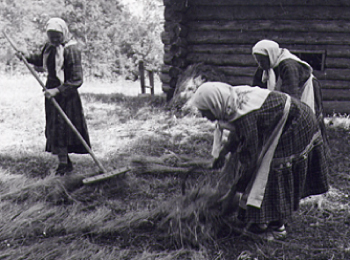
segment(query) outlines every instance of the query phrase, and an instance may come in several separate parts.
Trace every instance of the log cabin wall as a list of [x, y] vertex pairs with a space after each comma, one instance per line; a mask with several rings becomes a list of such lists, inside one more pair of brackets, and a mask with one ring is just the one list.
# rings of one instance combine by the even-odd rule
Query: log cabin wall
[[314, 68], [314, 75], [321, 81], [325, 111], [327, 114], [338, 113], [350, 113], [350, 1], [344, 0], [214, 0], [164, 0], [165, 10], [165, 23], [162, 37], [165, 52], [161, 78], [163, 85], [163, 90], [171, 96], [179, 74], [188, 65], [201, 62], [218, 67], [225, 73], [228, 83], [233, 85], [252, 84], [252, 79], [256, 69], [256, 64], [251, 53], [252, 46], [261, 39], [269, 39], [278, 42], [282, 48], [287, 48], [311, 64]]

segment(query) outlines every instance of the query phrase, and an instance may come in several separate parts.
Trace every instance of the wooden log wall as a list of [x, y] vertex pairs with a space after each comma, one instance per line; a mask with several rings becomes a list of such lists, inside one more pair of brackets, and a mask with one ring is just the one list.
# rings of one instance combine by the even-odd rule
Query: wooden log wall
[[175, 1], [169, 0], [163, 0], [165, 7], [164, 15], [165, 19], [164, 30], [161, 36], [162, 41], [164, 45], [164, 63], [161, 70], [160, 79], [161, 77], [163, 91], [168, 94], [168, 99], [170, 99], [175, 89], [178, 77], [182, 70], [186, 68], [187, 64], [186, 58], [188, 53], [187, 42], [188, 29], [186, 25], [187, 20], [186, 13], [188, 6], [188, 0], [179, 0]]
[[231, 85], [251, 84], [256, 67], [251, 51], [254, 44], [262, 39], [270, 39], [279, 43], [281, 47], [287, 48], [293, 52], [306, 51], [321, 51], [325, 52], [324, 70], [315, 70], [315, 75], [321, 82], [322, 86], [325, 109], [328, 114], [335, 112], [340, 113], [350, 113], [350, 1], [344, 0], [334, 0], [330, 1], [320, 0], [226, 0], [186, 0], [164, 0], [165, 8], [165, 28], [163, 38], [165, 53], [162, 79], [165, 92], [172, 89], [176, 86], [177, 77], [187, 65], [200, 62], [218, 67], [224, 71], [228, 81]]

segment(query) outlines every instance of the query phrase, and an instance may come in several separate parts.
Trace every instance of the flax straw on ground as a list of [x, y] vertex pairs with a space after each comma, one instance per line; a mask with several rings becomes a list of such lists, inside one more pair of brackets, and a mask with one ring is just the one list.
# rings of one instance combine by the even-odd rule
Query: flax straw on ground
[[[234, 159], [228, 161], [227, 167], [221, 172], [210, 171], [202, 177], [201, 181], [186, 191], [185, 195], [166, 201], [154, 210], [134, 217], [129, 220], [130, 225], [136, 228], [139, 226], [149, 225], [161, 232], [166, 233], [173, 238], [173, 242], [176, 246], [180, 247], [188, 245], [197, 246], [210, 240], [217, 239], [223, 228], [227, 230], [228, 227], [222, 210], [222, 204], [219, 200], [230, 190], [233, 179], [232, 171], [226, 168], [233, 168]], [[193, 165], [197, 165], [198, 169], [204, 169], [208, 170], [208, 162], [196, 159], [191, 161], [189, 157], [179, 158], [181, 157], [174, 158], [174, 155], [167, 155], [162, 157], [140, 156], [134, 156], [132, 160], [134, 167], [138, 166], [138, 173], [146, 172], [161, 173], [184, 173], [190, 169]], [[180, 165], [183, 167], [175, 167]]]

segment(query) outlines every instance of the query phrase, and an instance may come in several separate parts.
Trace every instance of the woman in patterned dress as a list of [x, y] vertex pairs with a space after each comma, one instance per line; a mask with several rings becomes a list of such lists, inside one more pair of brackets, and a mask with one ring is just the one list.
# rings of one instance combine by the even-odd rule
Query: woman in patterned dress
[[257, 86], [286, 93], [293, 97], [294, 97], [309, 105], [315, 114], [320, 126], [325, 143], [328, 144], [328, 139], [326, 133], [326, 129], [324, 121], [321, 86], [318, 80], [313, 76], [313, 69], [307, 62], [303, 61], [293, 54], [286, 48], [280, 48], [279, 43], [269, 40], [262, 40], [257, 42], [252, 49], [252, 53], [256, 61], [259, 66], [254, 76], [253, 82], [253, 86]]
[[88, 144], [90, 145], [86, 121], [83, 112], [81, 100], [78, 91], [83, 82], [83, 76], [81, 60], [81, 53], [76, 42], [72, 37], [64, 20], [57, 18], [51, 18], [46, 25], [46, 29], [48, 40], [39, 54], [33, 54], [26, 57], [27, 61], [36, 66], [45, 68], [48, 74], [46, 83], [45, 100], [46, 124], [45, 132], [46, 140], [46, 151], [58, 156], [59, 164], [56, 170], [56, 174], [62, 175], [73, 170], [73, 166], [68, 154], [73, 153], [84, 154], [88, 152], [77, 137], [64, 120], [50, 100], [53, 96], [60, 106]]
[[310, 107], [284, 93], [256, 87], [244, 86], [233, 86], [219, 82], [206, 82], [200, 86], [192, 99], [191, 104], [198, 108], [202, 115], [212, 121], [216, 121], [220, 128], [230, 131], [229, 137], [217, 160], [223, 160], [228, 153], [234, 153], [238, 156], [230, 157], [239, 159], [231, 165], [240, 164], [238, 173], [231, 173], [234, 181], [230, 194], [243, 193], [240, 202], [240, 215], [249, 230], [255, 232], [262, 232], [272, 237], [282, 238], [286, 236], [285, 225], [294, 211], [298, 209], [300, 199], [311, 195], [322, 194], [328, 190], [328, 169], [323, 140], [316, 118]]

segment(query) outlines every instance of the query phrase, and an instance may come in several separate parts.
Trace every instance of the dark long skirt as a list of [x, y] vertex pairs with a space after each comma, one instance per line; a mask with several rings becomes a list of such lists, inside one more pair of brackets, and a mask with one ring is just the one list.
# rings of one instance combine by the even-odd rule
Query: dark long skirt
[[[45, 101], [46, 123], [45, 135], [47, 140], [46, 145], [46, 151], [55, 154], [63, 152], [71, 153], [84, 154], [89, 153], [82, 144], [82, 143], [63, 118], [59, 113], [50, 100], [46, 99]], [[81, 100], [77, 90], [70, 90], [69, 96], [65, 95], [64, 97], [59, 94], [55, 97], [56, 100], [88, 145], [90, 148], [90, 144], [86, 121], [84, 115]]]
[[[251, 206], [247, 206], [244, 219], [246, 222], [264, 224], [274, 221], [287, 221], [294, 211], [298, 209], [300, 199], [312, 195], [322, 194], [328, 190], [328, 162], [326, 158], [324, 141], [316, 118], [308, 106], [293, 98], [288, 118], [274, 155], [269, 174], [263, 201], [260, 209]], [[261, 108], [243, 117], [235, 122], [235, 127], [240, 140], [244, 140], [240, 145], [238, 153], [239, 160], [242, 164], [242, 175], [237, 185], [238, 191], [244, 192], [253, 175], [252, 173], [256, 167], [256, 159], [262, 146], [262, 140], [266, 140], [272, 132], [275, 126], [281, 117], [285, 101], [285, 95], [281, 93], [273, 92], [269, 96]]]

